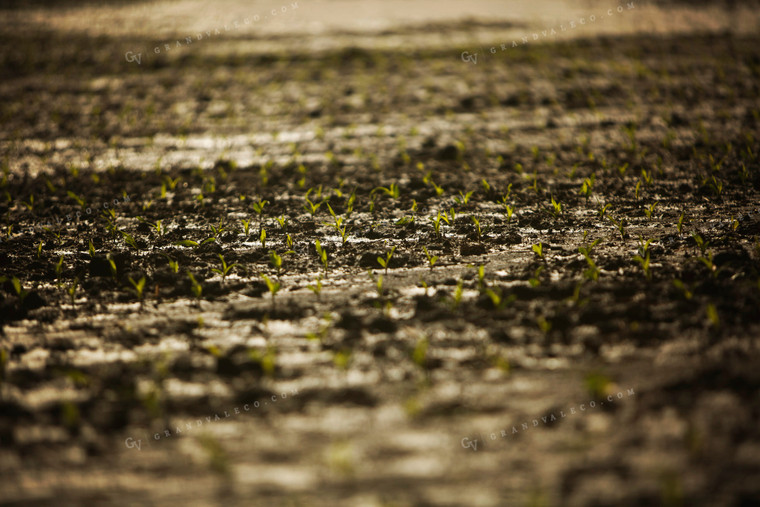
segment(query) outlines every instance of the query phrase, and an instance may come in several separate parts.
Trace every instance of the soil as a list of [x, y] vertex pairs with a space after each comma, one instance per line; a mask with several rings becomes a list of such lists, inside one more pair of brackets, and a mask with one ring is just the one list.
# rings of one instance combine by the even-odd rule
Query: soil
[[0, 259], [0, 502], [4, 505], [756, 505], [760, 500], [759, 360], [760, 162], [760, 37], [733, 33], [608, 36], [534, 44], [472, 65], [458, 58], [464, 48], [287, 50], [240, 55], [244, 41], [231, 39], [223, 51], [153, 55], [139, 66], [123, 62], [123, 49], [139, 41], [17, 29], [1, 34], [3, 164]]

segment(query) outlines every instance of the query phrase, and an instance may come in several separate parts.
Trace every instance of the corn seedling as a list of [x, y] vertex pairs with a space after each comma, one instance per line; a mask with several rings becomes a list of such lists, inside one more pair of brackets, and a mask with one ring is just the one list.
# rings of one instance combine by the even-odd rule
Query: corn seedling
[[562, 206], [560, 202], [555, 201], [553, 197], [551, 197], [551, 201], [552, 207], [551, 213], [555, 218], [559, 218], [562, 214]]
[[607, 210], [612, 206], [608, 203], [601, 207], [599, 211], [598, 212], [598, 216], [600, 220], [604, 220]]
[[269, 202], [269, 201], [261, 199], [261, 200], [252, 202], [252, 207], [255, 213], [259, 214], [257, 215], [262, 215], [264, 208]]
[[617, 220], [611, 216], [608, 216], [608, 220], [617, 228], [622, 240], [625, 240], [625, 235], [626, 219], [624, 218]]
[[423, 249], [428, 261], [431, 272], [432, 271], [435, 265], [438, 260], [438, 256], [434, 256], [430, 254], [425, 246], [423, 246]]
[[445, 221], [448, 225], [449, 224], [449, 220], [448, 219], [445, 215], [441, 215], [440, 211], [438, 211], [436, 217], [430, 217], [430, 219], [433, 223], [435, 232], [437, 237], [441, 238], [440, 225], [441, 220]]
[[531, 287], [536, 287], [540, 285], [541, 284], [540, 279], [540, 275], [543, 270], [544, 270], [544, 266], [539, 266], [535, 271], [533, 277], [529, 279], [529, 283]]
[[282, 256], [278, 255], [275, 250], [269, 250], [270, 263], [277, 272], [279, 276], [280, 272], [281, 274], [283, 261]]
[[187, 274], [190, 279], [191, 283], [191, 290], [194, 295], [198, 301], [199, 305], [202, 294], [202, 287], [200, 283], [196, 280], [192, 273], [188, 269]]
[[312, 202], [308, 197], [304, 197], [307, 204], [304, 205], [304, 209], [308, 212], [313, 216], [316, 214], [320, 207], [325, 201], [324, 200], [317, 203]]
[[460, 196], [461, 197], [454, 197], [455, 202], [461, 206], [465, 206], [469, 204], [470, 197], [471, 197], [474, 192], [475, 191], [470, 191], [466, 193], [465, 194], [461, 191], [458, 192]]
[[289, 222], [287, 218], [283, 214], [283, 216], [276, 218], [277, 221], [283, 231], [287, 231], [287, 227]]
[[14, 276], [11, 280], [11, 283], [16, 293], [19, 300], [20, 304], [22, 304], [26, 297], [30, 294], [29, 291], [25, 290], [22, 283], [18, 278]]
[[317, 239], [315, 242], [315, 247], [319, 258], [324, 268], [325, 277], [328, 269], [328, 260], [327, 251], [321, 245], [320, 241]]
[[647, 280], [651, 280], [650, 259], [650, 255], [648, 250], [643, 258], [641, 255], [634, 255], [633, 260], [639, 263], [645, 276]]
[[67, 293], [69, 296], [72, 307], [75, 303], [76, 290], [78, 285], [78, 279], [76, 276], [67, 289]]
[[475, 226], [478, 240], [480, 240], [482, 235], [482, 231], [480, 226], [480, 222], [475, 216], [471, 217], [471, 220]]
[[307, 285], [307, 288], [310, 290], [317, 296], [318, 300], [321, 299], [322, 283], [322, 279], [321, 275], [318, 275], [313, 285], [311, 284]]
[[125, 243], [132, 247], [136, 250], [140, 250], [136, 243], [133, 237], [125, 231], [119, 230], [119, 231], [122, 235]]
[[683, 226], [685, 222], [685, 214], [686, 213], [682, 212], [679, 217], [677, 224], [677, 229], [680, 235], [684, 234], [683, 233]]
[[675, 288], [680, 291], [686, 300], [691, 300], [693, 296], [692, 290], [688, 289], [683, 282], [679, 279], [674, 279], [672, 283]]
[[237, 264], [235, 263], [228, 265], [225, 260], [222, 254], [217, 254], [221, 262], [221, 268], [212, 268], [212, 272], [218, 273], [222, 278], [222, 282], [223, 284], [229, 273]]
[[538, 258], [544, 260], [543, 248], [543, 244], [540, 242], [532, 245], [532, 251], [536, 254]]
[[651, 220], [654, 213], [654, 211], [659, 202], [657, 201], [650, 206], [651, 207], [645, 208], [645, 213], [647, 217], [648, 220]]
[[251, 220], [240, 219], [241, 224], [243, 225], [244, 234], [247, 238], [249, 236], [249, 232], [250, 224]]
[[706, 256], [705, 255], [706, 250], [710, 243], [709, 241], [705, 241], [698, 233], [695, 232], [691, 234], [693, 238], [700, 251], [702, 257]]
[[133, 288], [131, 289], [135, 294], [140, 301], [143, 301], [144, 294], [143, 294], [146, 281], [144, 275], [139, 281], [135, 281], [132, 277], [128, 277], [128, 281], [129, 281]]
[[384, 193], [390, 197], [395, 200], [399, 198], [400, 194], [400, 190], [397, 184], [394, 182], [389, 185], [389, 187], [377, 187], [371, 191], [371, 195], [379, 191]]
[[259, 239], [262, 245], [262, 248], [266, 248], [266, 241], [267, 235], [266, 231], [262, 226]]
[[395, 251], [396, 247], [397, 246], [393, 246], [386, 254], [386, 255], [385, 259], [381, 257], [377, 257], [377, 261], [385, 270], [386, 276], [390, 263], [390, 262]]
[[271, 295], [273, 307], [275, 303], [275, 298], [277, 293], [280, 289], [282, 285], [278, 282], [275, 282], [269, 278], [266, 274], [260, 274], [261, 278], [264, 280]]

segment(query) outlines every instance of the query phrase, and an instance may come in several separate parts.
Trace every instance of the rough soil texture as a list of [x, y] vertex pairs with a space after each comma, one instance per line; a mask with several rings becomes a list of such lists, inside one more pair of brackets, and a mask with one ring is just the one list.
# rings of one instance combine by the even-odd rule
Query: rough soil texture
[[[760, 500], [760, 351], [758, 347], [760, 292], [760, 106], [760, 36], [721, 34], [604, 37], [531, 45], [475, 65], [460, 61], [461, 47], [423, 50], [343, 48], [246, 54], [243, 41], [231, 38], [215, 53], [187, 50], [130, 66], [121, 56], [132, 40], [6, 29], [0, 37], [2, 152], [0, 276], [0, 502], [4, 505], [756, 505]], [[395, 248], [386, 270], [377, 262]], [[326, 253], [326, 267], [315, 246], [317, 239]], [[231, 270], [222, 278], [220, 254]]]

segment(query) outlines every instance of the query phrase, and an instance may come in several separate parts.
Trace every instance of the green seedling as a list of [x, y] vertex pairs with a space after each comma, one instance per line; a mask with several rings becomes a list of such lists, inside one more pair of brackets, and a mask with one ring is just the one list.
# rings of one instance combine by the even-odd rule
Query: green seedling
[[18, 278], [14, 276], [11, 280], [11, 283], [16, 293], [19, 300], [20, 304], [22, 304], [26, 297], [30, 294], [29, 291], [25, 290], [22, 283]]
[[598, 212], [598, 216], [600, 220], [604, 220], [607, 210], [612, 206], [608, 203], [601, 207], [599, 211]]
[[683, 282], [679, 279], [674, 279], [672, 283], [674, 287], [680, 291], [686, 300], [691, 300], [693, 296], [692, 290], [688, 289]]
[[78, 196], [73, 192], [71, 191], [67, 191], [67, 194], [71, 199], [75, 200], [80, 207], [85, 208], [86, 206], [86, 201]]
[[452, 223], [455, 221], [456, 217], [456, 212], [454, 208], [452, 206], [449, 210], [449, 215]]
[[139, 250], [139, 248], [136, 243], [133, 237], [125, 231], [119, 230], [119, 231], [122, 235], [125, 242], [127, 244], [135, 249], [135, 250]]
[[710, 243], [709, 241], [705, 241], [698, 233], [695, 232], [691, 234], [693, 238], [700, 251], [702, 257], [706, 256], [705, 255], [706, 250]]
[[529, 279], [529, 283], [532, 287], [536, 287], [540, 285], [540, 275], [543, 270], [544, 270], [544, 266], [539, 266], [535, 271], [533, 277]]
[[209, 228], [211, 229], [212, 234], [212, 238], [216, 238], [223, 232], [227, 230], [223, 223], [223, 218], [220, 218], [220, 221], [218, 226], [214, 226], [213, 224], [209, 224]]
[[30, 195], [29, 200], [28, 202], [22, 202], [22, 204], [29, 210], [27, 211], [33, 212], [34, 208], [34, 195]]
[[683, 226], [685, 222], [685, 214], [686, 213], [682, 212], [679, 217], [677, 225], [677, 228], [679, 235], [683, 235]]
[[390, 197], [395, 200], [399, 198], [400, 194], [400, 190], [397, 184], [394, 182], [389, 185], [389, 187], [377, 187], [371, 191], [371, 195], [378, 191], [382, 192]]
[[283, 214], [283, 216], [276, 218], [276, 220], [280, 226], [283, 231], [287, 231], [288, 224], [289, 222], [287, 218]]
[[163, 253], [162, 254], [167, 260], [169, 264], [170, 270], [174, 273], [178, 273], [178, 269], [179, 267], [178, 262], [170, 258], [167, 254]]
[[221, 262], [221, 266], [219, 269], [215, 268], [212, 268], [212, 272], [215, 272], [222, 276], [222, 283], [226, 282], [225, 281], [226, 277], [233, 268], [239, 264], [235, 263], [228, 265], [225, 260], [222, 254], [217, 254]]
[[249, 235], [249, 231], [251, 220], [240, 219], [241, 224], [243, 225], [244, 234], [247, 238]]
[[317, 239], [315, 242], [315, 247], [319, 258], [324, 268], [325, 277], [328, 269], [328, 258], [327, 251], [321, 245], [320, 241]]
[[460, 196], [461, 197], [456, 197], [454, 198], [455, 202], [461, 206], [465, 206], [469, 204], [469, 202], [470, 198], [474, 192], [475, 191], [470, 191], [466, 193], [460, 191], [458, 192]]
[[455, 309], [460, 305], [463, 295], [463, 280], [461, 279], [457, 281], [457, 286], [454, 293], [453, 300], [452, 308]]
[[282, 256], [278, 255], [275, 250], [269, 250], [270, 263], [274, 269], [275, 268], [279, 276], [282, 270], [283, 261]]
[[536, 318], [536, 322], [539, 328], [544, 334], [548, 334], [551, 330], [552, 326], [551, 322], [546, 319], [541, 315], [540, 315]]
[[485, 279], [485, 267], [484, 265], [480, 265], [477, 269], [478, 284], [479, 290], [483, 290], [486, 286]]
[[555, 201], [553, 197], [551, 197], [551, 202], [553, 209], [551, 212], [552, 214], [555, 218], [559, 218], [562, 214], [562, 206], [560, 202]]
[[641, 186], [641, 180], [638, 180], [635, 186], [635, 198], [638, 202]]
[[706, 315], [712, 326], [716, 328], [720, 327], [720, 319], [716, 308], [714, 304], [709, 303], [706, 308]]
[[484, 193], [488, 194], [489, 193], [491, 189], [491, 185], [488, 183], [486, 179], [481, 179], [481, 185], [483, 189]]
[[56, 263], [55, 272], [57, 276], [57, 287], [61, 288], [60, 287], [62, 282], [61, 277], [63, 266], [64, 257], [65, 256], [61, 255], [57, 264]]
[[431, 272], [432, 271], [435, 265], [438, 260], [438, 256], [434, 256], [429, 253], [427, 248], [423, 245], [423, 249], [428, 261]]
[[650, 220], [651, 220], [655, 209], [659, 202], [658, 201], [654, 203], [650, 206], [651, 207], [645, 208], [645, 213], [649, 221]]
[[585, 197], [586, 204], [588, 204], [588, 201], [592, 194], [593, 187], [595, 180], [595, 173], [592, 173], [590, 177], [584, 179], [581, 186], [580, 194]]
[[266, 231], [262, 226], [261, 230], [260, 237], [259, 239], [262, 245], [262, 248], [266, 248], [266, 240], [267, 236]]
[[449, 224], [449, 220], [448, 219], [445, 215], [441, 215], [440, 211], [438, 211], [436, 217], [430, 217], [430, 219], [433, 223], [435, 232], [437, 237], [441, 238], [440, 225], [441, 220], [445, 221], [448, 225]]
[[488, 296], [491, 301], [493, 305], [494, 309], [499, 310], [503, 309], [517, 299], [517, 295], [513, 294], [505, 298], [501, 289], [497, 287], [493, 288], [486, 288], [484, 292]]
[[633, 260], [639, 263], [645, 276], [647, 280], [651, 280], [650, 259], [650, 255], [648, 250], [643, 258], [641, 255], [634, 255]]
[[192, 273], [188, 269], [187, 274], [190, 279], [191, 283], [191, 290], [194, 295], [200, 304], [202, 294], [202, 287], [200, 283], [196, 280]]
[[621, 218], [620, 220], [617, 220], [611, 216], [608, 216], [608, 220], [617, 228], [622, 240], [625, 240], [625, 233], [626, 235], [625, 228], [627, 223], [625, 218]]
[[76, 292], [78, 284], [78, 277], [75, 277], [71, 284], [67, 288], [67, 293], [69, 296], [72, 307], [75, 304]]
[[423, 336], [424, 337], [419, 338], [414, 348], [411, 353], [412, 361], [420, 367], [425, 369], [427, 365], [427, 353], [429, 345], [427, 338]]
[[307, 285], [307, 288], [313, 292], [317, 297], [318, 301], [319, 300], [321, 299], [322, 283], [322, 279], [321, 275], [318, 275], [313, 285], [311, 284]]
[[110, 253], [107, 254], [107, 259], [109, 263], [109, 266], [113, 280], [116, 281], [117, 277], [117, 268], [115, 263]]
[[538, 258], [544, 260], [543, 248], [543, 244], [540, 242], [532, 245], [532, 251], [536, 254]]
[[132, 290], [138, 298], [142, 303], [144, 294], [143, 293], [146, 281], [144, 275], [139, 281], [135, 281], [132, 277], [128, 277], [128, 280], [131, 284], [133, 288], [129, 290]]
[[482, 231], [480, 226], [480, 222], [475, 216], [471, 217], [471, 220], [475, 226], [478, 240], [480, 240], [482, 235]]
[[264, 208], [269, 202], [269, 201], [261, 199], [261, 200], [252, 202], [252, 208], [257, 215], [262, 215]]
[[381, 257], [377, 257], [377, 261], [385, 270], [386, 275], [393, 255], [396, 249], [396, 246], [393, 246], [386, 254], [386, 258], [384, 259]]
[[41, 255], [41, 253], [43, 245], [43, 241], [41, 239], [40, 241], [37, 248], [37, 256], [38, 260]]
[[289, 250], [293, 250], [293, 240], [290, 234], [286, 234], [286, 244]]
[[379, 275], [375, 281], [375, 288], [378, 296], [381, 300], [384, 296], [383, 277], [382, 273], [381, 275]]
[[306, 205], [304, 205], [304, 209], [308, 212], [313, 216], [315, 215], [321, 206], [325, 201], [326, 200], [323, 200], [317, 203], [312, 202], [308, 197], [305, 197]]
[[722, 268], [718, 268], [713, 261], [713, 255], [711, 252], [707, 252], [705, 255], [697, 258], [698, 261], [705, 265], [713, 277], [713, 278], [717, 278], [718, 275]]
[[275, 282], [269, 278], [266, 274], [260, 274], [261, 278], [264, 280], [271, 295], [273, 307], [275, 303], [275, 298], [277, 293], [280, 289], [282, 285], [278, 282]]
[[720, 198], [722, 194], [723, 188], [723, 183], [719, 180], [713, 175], [708, 179], [703, 180], [702, 185], [712, 190], [716, 197]]

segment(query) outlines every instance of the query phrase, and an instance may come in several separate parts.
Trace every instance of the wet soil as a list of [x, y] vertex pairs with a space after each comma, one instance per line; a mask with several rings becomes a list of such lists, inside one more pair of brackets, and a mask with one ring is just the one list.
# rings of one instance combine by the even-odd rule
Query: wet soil
[[610, 37], [532, 45], [475, 65], [460, 61], [461, 48], [266, 52], [241, 57], [236, 39], [222, 55], [188, 51], [126, 66], [121, 54], [130, 41], [48, 33], [0, 34], [3, 101], [0, 106], [3, 159], [0, 324], [0, 502], [10, 505], [210, 505], [751, 505], [760, 501], [759, 363], [760, 247], [759, 38], [731, 34]]

